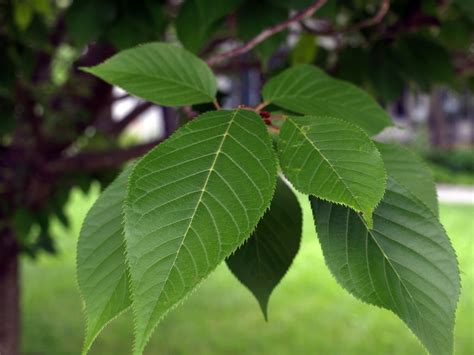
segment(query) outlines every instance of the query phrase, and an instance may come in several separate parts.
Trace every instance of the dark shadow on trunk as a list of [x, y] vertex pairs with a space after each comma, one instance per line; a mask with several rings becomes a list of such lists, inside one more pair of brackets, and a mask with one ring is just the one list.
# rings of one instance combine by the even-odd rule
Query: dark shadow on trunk
[[19, 352], [19, 293], [18, 246], [13, 231], [9, 228], [3, 228], [0, 233], [0, 355], [17, 355]]

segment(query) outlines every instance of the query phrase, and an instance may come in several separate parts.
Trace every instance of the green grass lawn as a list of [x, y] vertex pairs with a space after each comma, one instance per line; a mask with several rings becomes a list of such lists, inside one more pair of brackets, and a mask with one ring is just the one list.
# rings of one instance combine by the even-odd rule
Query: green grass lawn
[[[219, 267], [184, 304], [169, 314], [157, 328], [147, 348], [146, 354], [331, 354], [424, 354], [423, 349], [416, 339], [393, 313], [360, 303], [339, 287], [325, 266], [312, 224], [310, 210], [305, 206], [304, 235], [301, 249], [292, 267], [272, 296], [269, 307], [269, 323], [264, 322], [256, 301], [246, 289], [236, 281], [224, 265]], [[35, 262], [25, 258], [22, 263], [23, 354], [79, 354], [81, 347], [84, 328], [80, 298], [76, 287], [74, 258], [76, 238], [84, 215], [98, 193], [96, 188], [88, 197], [76, 192], [69, 207], [69, 215], [74, 216], [71, 230], [65, 230], [55, 224], [61, 252], [57, 257], [42, 256]], [[458, 309], [455, 336], [456, 354], [474, 354], [474, 300], [473, 296], [474, 276], [473, 264], [474, 206], [443, 205], [441, 209], [441, 219], [453, 242], [459, 258], [462, 281], [462, 294]], [[98, 338], [92, 349], [91, 354], [130, 354], [132, 338], [132, 320], [129, 312], [112, 322]]]

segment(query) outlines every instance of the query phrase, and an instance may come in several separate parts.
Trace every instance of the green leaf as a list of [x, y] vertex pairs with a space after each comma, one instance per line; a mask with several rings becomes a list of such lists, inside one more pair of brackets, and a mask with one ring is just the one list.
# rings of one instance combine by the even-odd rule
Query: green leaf
[[224, 1], [206, 0], [186, 0], [182, 6], [176, 21], [176, 28], [178, 37], [184, 47], [193, 52], [196, 53], [203, 47], [216, 28], [216, 23], [221, 19], [235, 10], [242, 2], [242, 0], [228, 0]]
[[271, 201], [276, 181], [276, 161], [269, 135], [261, 118], [255, 112], [240, 109], [233, 111], [214, 111], [199, 116], [153, 150], [138, 163], [131, 176], [125, 206], [125, 232], [128, 262], [130, 267], [135, 329], [135, 354], [142, 352], [154, 328], [167, 312], [179, 303], [222, 261], [248, 238]]
[[461, 18], [457, 18], [452, 20], [444, 21], [440, 30], [439, 37], [445, 47], [452, 49], [460, 49], [467, 48], [472, 40], [474, 40], [474, 36], [471, 30], [472, 24], [467, 19]]
[[293, 49], [291, 53], [291, 60], [292, 66], [299, 64], [311, 64], [316, 58], [317, 51], [316, 40], [315, 35], [307, 33], [302, 33], [297, 43]]
[[257, 298], [265, 318], [268, 318], [267, 310], [269, 298], [273, 290], [285, 275], [298, 251], [301, 239], [302, 223], [302, 213], [297, 199], [290, 187], [279, 178], [276, 191], [269, 210], [260, 221], [252, 236], [233, 254], [226, 259], [227, 265], [234, 274]]
[[103, 31], [111, 24], [114, 19], [115, 14], [117, 10], [115, 2], [109, 1], [82, 0], [78, 1], [73, 1], [71, 5], [66, 11], [65, 20], [68, 33], [71, 37], [77, 46], [82, 47], [95, 40], [99, 39]]
[[[17, 123], [16, 117], [14, 114], [14, 103], [10, 100], [4, 99], [0, 97], [0, 139], [3, 139], [3, 137], [13, 132], [15, 128], [15, 124]], [[1, 87], [1, 80], [0, 82], [0, 89]], [[1, 89], [0, 92], [1, 94]]]
[[397, 54], [392, 47], [387, 45], [384, 43], [379, 43], [370, 49], [369, 55], [366, 59], [368, 63], [368, 71], [366, 72], [371, 80], [377, 96], [378, 97], [389, 102], [396, 100], [401, 96], [406, 83], [400, 70], [400, 65]]
[[359, 215], [346, 207], [336, 205], [311, 197], [311, 202], [318, 235], [326, 262], [337, 281], [347, 290], [362, 301], [391, 310], [401, 318], [420, 340], [431, 354], [453, 354], [453, 332], [456, 306], [460, 290], [460, 282], [456, 256], [444, 229], [430, 209], [408, 190], [389, 177], [386, 194], [374, 214], [374, 228], [370, 230]]
[[333, 202], [343, 204], [363, 213], [369, 224], [373, 210], [383, 196], [385, 187], [385, 170], [381, 156], [374, 144], [366, 134], [354, 125], [338, 119], [327, 117], [307, 116], [303, 117], [288, 117], [282, 127], [280, 133], [279, 147], [280, 165], [285, 175], [297, 190]]
[[[0, 73], [0, 113], [3, 116], [3, 113], [8, 111], [13, 112], [13, 109], [9, 110], [4, 109], [11, 104], [7, 99], [11, 94], [14, 90], [14, 86], [16, 81], [17, 70], [18, 70], [16, 66], [19, 65], [9, 54], [9, 48], [6, 43], [0, 43], [0, 52], [5, 54], [0, 57], [0, 66], [2, 69]], [[1, 116], [0, 127], [3, 123], [4, 117]]]
[[465, 13], [466, 16], [470, 18], [471, 21], [474, 21], [474, 0], [453, 0], [453, 5], [457, 6], [461, 12]]
[[328, 1], [318, 10], [317, 11], [315, 16], [319, 19], [323, 18], [331, 20], [331, 22], [337, 22], [336, 19], [337, 15], [344, 11], [340, 11], [343, 1], [339, 1], [335, 0], [337, 1]]
[[[370, 56], [368, 50], [364, 48], [356, 47], [347, 47], [339, 53], [338, 60], [337, 68], [338, 68], [337, 74], [340, 79], [351, 82], [356, 85], [361, 87], [365, 84], [367, 77], [370, 73], [373, 68], [370, 68], [369, 61]], [[355, 67], [358, 70], [354, 70]]]
[[301, 10], [310, 6], [313, 1], [314, 0], [268, 0], [268, 2], [273, 4], [275, 6], [281, 7], [287, 9], [297, 10]]
[[33, 4], [27, 1], [21, 0], [15, 0], [13, 3], [13, 15], [15, 23], [18, 29], [24, 31], [30, 24], [33, 18], [34, 13], [34, 9]]
[[453, 66], [449, 52], [442, 46], [434, 40], [418, 35], [407, 35], [398, 40], [397, 47], [401, 70], [407, 80], [411, 80], [417, 83], [422, 90], [428, 91], [430, 87], [433, 83], [452, 83], [454, 76], [454, 71]]
[[126, 2], [120, 6], [120, 14], [116, 19], [112, 25], [108, 27], [104, 37], [118, 49], [123, 49], [130, 48], [138, 44], [151, 41], [158, 40], [164, 31], [166, 24], [166, 20], [164, 8], [165, 4], [151, 0], [130, 3]]
[[47, 0], [32, 0], [33, 6], [36, 12], [43, 15], [43, 16], [47, 16], [51, 15], [52, 11], [52, 5], [51, 1]]
[[129, 307], [130, 303], [129, 287], [129, 278], [126, 268], [124, 238], [123, 233], [122, 212], [123, 202], [125, 198], [127, 181], [134, 166], [130, 164], [100, 196], [88, 213], [83, 224], [78, 241], [77, 252], [77, 278], [81, 294], [84, 301], [87, 324], [83, 353], [87, 353], [96, 337], [105, 325]]
[[91, 68], [83, 68], [88, 72], [97, 76], [113, 85], [117, 85], [132, 94], [161, 105], [172, 106], [190, 105], [200, 103], [210, 102], [214, 100], [216, 93], [216, 80], [209, 67], [203, 61], [184, 49], [166, 43], [150, 43], [122, 51], [103, 63]]
[[[239, 38], [246, 42], [257, 36], [260, 32], [267, 28], [288, 19], [288, 11], [274, 6], [270, 6], [266, 3], [261, 1], [250, 1], [240, 8], [237, 14], [237, 32]], [[254, 48], [254, 51], [265, 61], [270, 58], [273, 53], [277, 50], [280, 45], [285, 42], [287, 35], [287, 31], [286, 30], [277, 33], [267, 39]]]
[[411, 194], [422, 202], [438, 217], [438, 206], [437, 193], [432, 174], [422, 159], [406, 148], [396, 145], [390, 144], [376, 143], [377, 148], [381, 154], [388, 174], [393, 179], [410, 191]]
[[262, 94], [265, 101], [300, 114], [327, 116], [337, 117], [359, 126], [370, 135], [374, 135], [378, 133], [384, 128], [391, 125], [390, 119], [386, 112], [364, 91], [349, 83], [332, 78], [316, 67], [302, 64], [284, 71], [267, 82], [263, 89]]

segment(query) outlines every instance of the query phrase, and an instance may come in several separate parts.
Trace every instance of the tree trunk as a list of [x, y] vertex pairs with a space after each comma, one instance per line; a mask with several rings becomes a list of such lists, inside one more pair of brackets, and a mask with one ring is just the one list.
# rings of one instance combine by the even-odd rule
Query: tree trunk
[[0, 355], [17, 355], [19, 352], [19, 316], [20, 312], [19, 305], [19, 283], [18, 260], [18, 246], [14, 237], [13, 231], [8, 227], [0, 231]]
[[447, 145], [445, 133], [446, 133], [445, 115], [443, 111], [441, 99], [440, 94], [440, 89], [434, 88], [431, 94], [431, 99], [430, 110], [428, 118], [428, 123], [430, 134], [430, 141], [433, 147], [440, 148], [445, 148]]

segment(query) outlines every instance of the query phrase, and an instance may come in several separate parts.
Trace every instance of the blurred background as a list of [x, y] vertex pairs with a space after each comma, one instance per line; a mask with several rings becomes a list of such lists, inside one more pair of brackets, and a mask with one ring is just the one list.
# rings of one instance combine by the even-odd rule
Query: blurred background
[[[130, 159], [137, 158], [174, 132], [179, 126], [213, 106], [198, 105], [176, 109], [147, 103], [80, 71], [80, 67], [98, 64], [118, 51], [149, 41], [165, 41], [181, 45], [205, 59], [244, 43], [266, 29], [313, 5], [313, 0], [195, 0], [139, 1], [117, 0], [0, 0], [0, 342], [14, 341], [22, 354], [79, 354], [82, 344], [85, 323], [75, 277], [75, 248], [83, 217], [100, 193]], [[434, 173], [441, 205], [440, 217], [456, 249], [461, 269], [462, 293], [458, 308], [455, 334], [456, 354], [474, 354], [474, 246], [474, 4], [472, 0], [330, 0], [310, 18], [292, 24], [243, 55], [212, 66], [219, 79], [219, 100], [224, 107], [259, 104], [259, 91], [266, 80], [287, 67], [302, 63], [318, 65], [334, 77], [346, 80], [368, 91], [391, 115], [395, 125], [381, 133], [376, 139], [404, 144], [423, 157]], [[158, 327], [145, 353], [152, 354], [419, 354], [425, 351], [403, 323], [390, 312], [360, 303], [338, 286], [323, 262], [307, 201], [299, 196], [304, 210], [304, 232], [302, 245], [294, 264], [274, 293], [269, 303], [269, 322], [265, 323], [254, 297], [233, 278], [224, 264], [180, 307], [171, 313]], [[132, 340], [132, 319], [129, 311], [110, 324], [96, 340], [91, 354], [128, 354]]]

